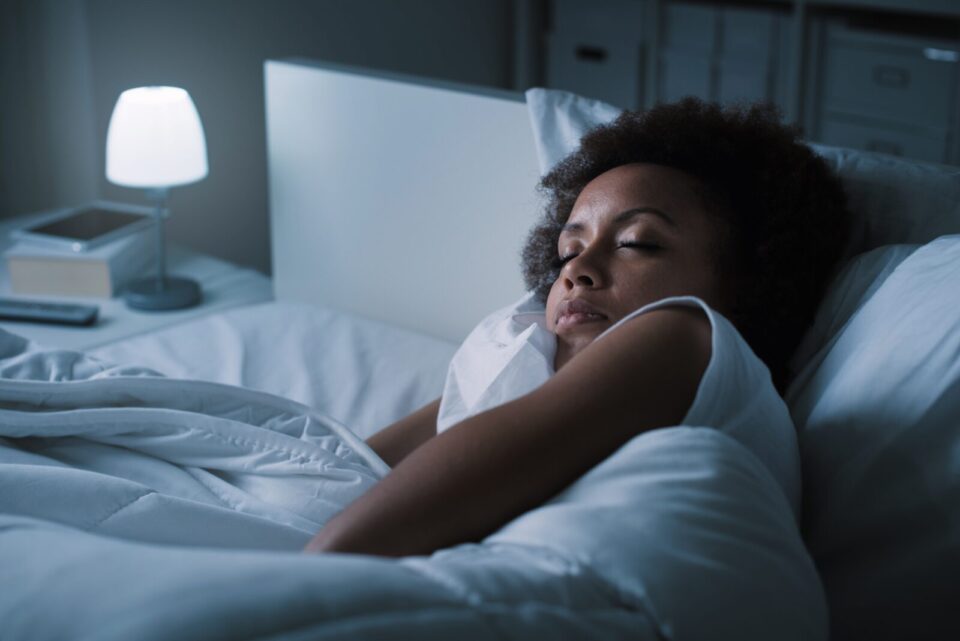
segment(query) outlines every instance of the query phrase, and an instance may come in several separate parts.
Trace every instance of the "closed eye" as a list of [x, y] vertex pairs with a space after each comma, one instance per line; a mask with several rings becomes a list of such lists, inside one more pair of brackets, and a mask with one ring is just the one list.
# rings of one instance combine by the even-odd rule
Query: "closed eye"
[[632, 248], [641, 251], [655, 251], [663, 248], [658, 245], [650, 243], [644, 243], [629, 241], [625, 241], [618, 243], [618, 247]]
[[[617, 248], [629, 248], [645, 252], [653, 252], [662, 249], [661, 246], [651, 243], [645, 243], [630, 241], [623, 241], [617, 244]], [[580, 254], [574, 252], [556, 258], [554, 262], [554, 267], [558, 269], [561, 268], [568, 262]]]

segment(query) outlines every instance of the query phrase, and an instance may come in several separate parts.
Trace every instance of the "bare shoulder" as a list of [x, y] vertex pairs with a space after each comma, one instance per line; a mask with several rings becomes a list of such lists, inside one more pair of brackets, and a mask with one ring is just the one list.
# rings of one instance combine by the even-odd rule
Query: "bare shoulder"
[[706, 338], [708, 347], [712, 332], [711, 324], [705, 312], [700, 308], [687, 305], [674, 304], [653, 310], [632, 318], [607, 335], [605, 339], [616, 336], [632, 333], [639, 335], [646, 333], [658, 333], [664, 338], [697, 341]]
[[703, 310], [688, 306], [675, 305], [657, 309], [630, 319], [586, 348], [571, 361], [570, 366], [579, 360], [597, 364], [605, 364], [604, 369], [615, 368], [631, 369], [647, 365], [651, 357], [680, 365], [689, 365], [695, 370], [699, 364], [703, 370], [709, 361], [712, 349], [712, 328], [709, 320]]
[[647, 426], [678, 424], [690, 407], [712, 354], [712, 327], [705, 313], [699, 308], [676, 305], [654, 310], [631, 319], [592, 343], [573, 358], [550, 381], [553, 391], [558, 394], [574, 390], [584, 392], [598, 404], [613, 405], [635, 413], [639, 402], [643, 402]]

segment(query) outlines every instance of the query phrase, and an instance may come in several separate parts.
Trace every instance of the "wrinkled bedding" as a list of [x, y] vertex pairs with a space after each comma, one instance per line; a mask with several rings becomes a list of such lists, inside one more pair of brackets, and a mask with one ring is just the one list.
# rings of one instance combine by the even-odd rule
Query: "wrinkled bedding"
[[365, 438], [441, 395], [448, 364], [457, 346], [443, 340], [341, 311], [312, 305], [276, 301], [230, 309], [95, 348], [89, 354], [109, 363], [137, 363], [172, 378], [189, 378], [246, 387], [285, 397], [315, 408], [343, 422], [348, 420], [351, 431]]
[[16, 336], [0, 334], [0, 626], [3, 639], [442, 639], [714, 639], [743, 638], [826, 639], [827, 619], [821, 586], [801, 541], [787, 499], [765, 467], [739, 443], [709, 427], [684, 426], [652, 431], [635, 438], [545, 505], [519, 517], [482, 542], [458, 546], [429, 556], [394, 560], [354, 555], [303, 555], [298, 552], [318, 527], [385, 474], [388, 468], [351, 431], [308, 407], [263, 393], [211, 383], [165, 379], [146, 369], [116, 367], [70, 352], [39, 350]]

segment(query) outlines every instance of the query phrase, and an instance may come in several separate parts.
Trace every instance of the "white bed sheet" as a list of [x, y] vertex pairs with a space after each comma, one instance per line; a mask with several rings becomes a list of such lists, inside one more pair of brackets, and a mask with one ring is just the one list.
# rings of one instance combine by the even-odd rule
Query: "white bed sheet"
[[286, 397], [330, 415], [364, 438], [440, 396], [449, 363], [457, 345], [425, 335], [315, 305], [270, 302], [230, 310], [100, 347], [87, 353], [112, 364], [146, 366], [172, 378], [184, 378], [238, 385]]

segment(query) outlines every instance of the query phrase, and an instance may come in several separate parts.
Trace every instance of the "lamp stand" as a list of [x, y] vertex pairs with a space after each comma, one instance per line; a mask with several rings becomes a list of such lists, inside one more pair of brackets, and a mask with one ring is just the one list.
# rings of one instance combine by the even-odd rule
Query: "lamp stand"
[[169, 189], [165, 188], [149, 189], [147, 197], [155, 202], [157, 270], [154, 277], [135, 280], [129, 283], [122, 293], [128, 307], [143, 310], [155, 311], [181, 309], [195, 305], [201, 301], [201, 288], [195, 280], [166, 276], [165, 259], [164, 220], [167, 215], [166, 205]]

